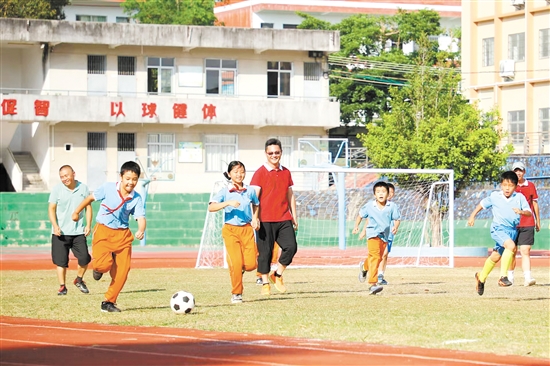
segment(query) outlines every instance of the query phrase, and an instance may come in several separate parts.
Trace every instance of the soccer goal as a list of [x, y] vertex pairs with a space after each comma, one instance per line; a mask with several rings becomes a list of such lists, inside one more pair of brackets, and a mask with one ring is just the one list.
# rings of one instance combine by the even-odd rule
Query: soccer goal
[[[399, 206], [401, 214], [401, 224], [393, 242], [392, 250], [388, 259], [388, 266], [429, 266], [454, 267], [453, 243], [454, 239], [453, 212], [453, 195], [454, 187], [452, 170], [372, 169], [349, 169], [332, 166], [325, 168], [298, 168], [291, 171], [295, 185], [293, 189], [296, 196], [299, 228], [297, 233], [298, 251], [291, 266], [318, 267], [355, 266], [367, 256], [366, 240], [358, 240], [358, 235], [352, 234], [355, 220], [361, 207], [369, 201], [373, 200], [373, 187], [376, 182], [381, 180], [395, 184], [395, 195], [392, 201]], [[208, 213], [206, 219], [196, 267], [220, 267], [224, 265], [223, 242], [220, 235], [223, 218], [215, 213]], [[366, 221], [362, 221], [361, 230]], [[219, 190], [221, 185], [213, 190]]]

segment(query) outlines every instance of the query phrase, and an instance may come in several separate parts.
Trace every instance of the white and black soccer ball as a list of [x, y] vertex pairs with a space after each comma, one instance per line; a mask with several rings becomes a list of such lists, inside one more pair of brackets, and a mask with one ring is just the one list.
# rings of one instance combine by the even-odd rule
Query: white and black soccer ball
[[191, 312], [195, 305], [195, 301], [194, 297], [191, 293], [184, 291], [178, 291], [172, 295], [170, 302], [170, 306], [173, 312], [180, 314], [186, 314]]

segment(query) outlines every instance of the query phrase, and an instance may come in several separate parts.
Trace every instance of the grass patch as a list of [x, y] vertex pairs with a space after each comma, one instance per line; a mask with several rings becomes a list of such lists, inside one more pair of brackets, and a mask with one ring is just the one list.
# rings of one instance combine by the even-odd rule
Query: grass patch
[[[549, 358], [550, 273], [547, 268], [533, 268], [533, 276], [539, 281], [535, 287], [523, 287], [522, 270], [516, 271], [516, 284], [508, 288], [497, 287], [498, 269], [494, 270], [487, 282], [484, 296], [480, 297], [475, 291], [474, 272], [479, 269], [467, 268], [447, 269], [391, 268], [387, 273], [387, 279], [390, 283], [381, 294], [369, 297], [366, 283], [361, 285], [357, 280], [357, 270], [349, 268], [339, 269], [297, 269], [290, 267], [285, 276], [288, 293], [279, 295], [272, 286], [272, 296], [265, 298], [260, 296], [260, 286], [255, 285], [255, 276], [251, 273], [245, 273], [244, 304], [230, 304], [230, 282], [227, 270], [165, 269], [135, 269], [130, 272], [128, 281], [118, 300], [122, 313], [112, 314], [100, 312], [100, 305], [110, 280], [109, 274], [96, 283], [87, 272], [86, 278], [91, 294], [84, 295], [72, 284], [68, 285], [68, 296], [57, 296], [57, 285], [55, 271], [1, 271], [1, 314], [8, 316], [120, 325], [173, 327], [347, 341], [440, 348]], [[168, 307], [172, 293], [184, 289], [195, 295], [197, 305], [191, 314], [177, 316]], [[71, 283], [76, 271], [69, 271], [67, 282]]]

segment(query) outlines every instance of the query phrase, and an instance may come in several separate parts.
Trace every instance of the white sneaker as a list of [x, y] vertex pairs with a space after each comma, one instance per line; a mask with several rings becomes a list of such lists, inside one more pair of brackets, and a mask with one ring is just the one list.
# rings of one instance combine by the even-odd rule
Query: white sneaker
[[231, 302], [234, 303], [242, 303], [243, 301], [242, 294], [232, 294]]
[[530, 279], [525, 279], [524, 286], [527, 287], [532, 286], [536, 284], [536, 280], [532, 278]]

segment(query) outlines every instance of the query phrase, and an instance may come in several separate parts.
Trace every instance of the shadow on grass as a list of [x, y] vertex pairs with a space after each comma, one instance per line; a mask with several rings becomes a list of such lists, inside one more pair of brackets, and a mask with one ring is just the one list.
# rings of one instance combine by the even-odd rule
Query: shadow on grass
[[165, 289], [143, 289], [145, 290], [140, 290], [122, 291], [121, 293], [129, 294], [130, 293], [140, 293], [157, 292], [161, 292], [168, 291]]

